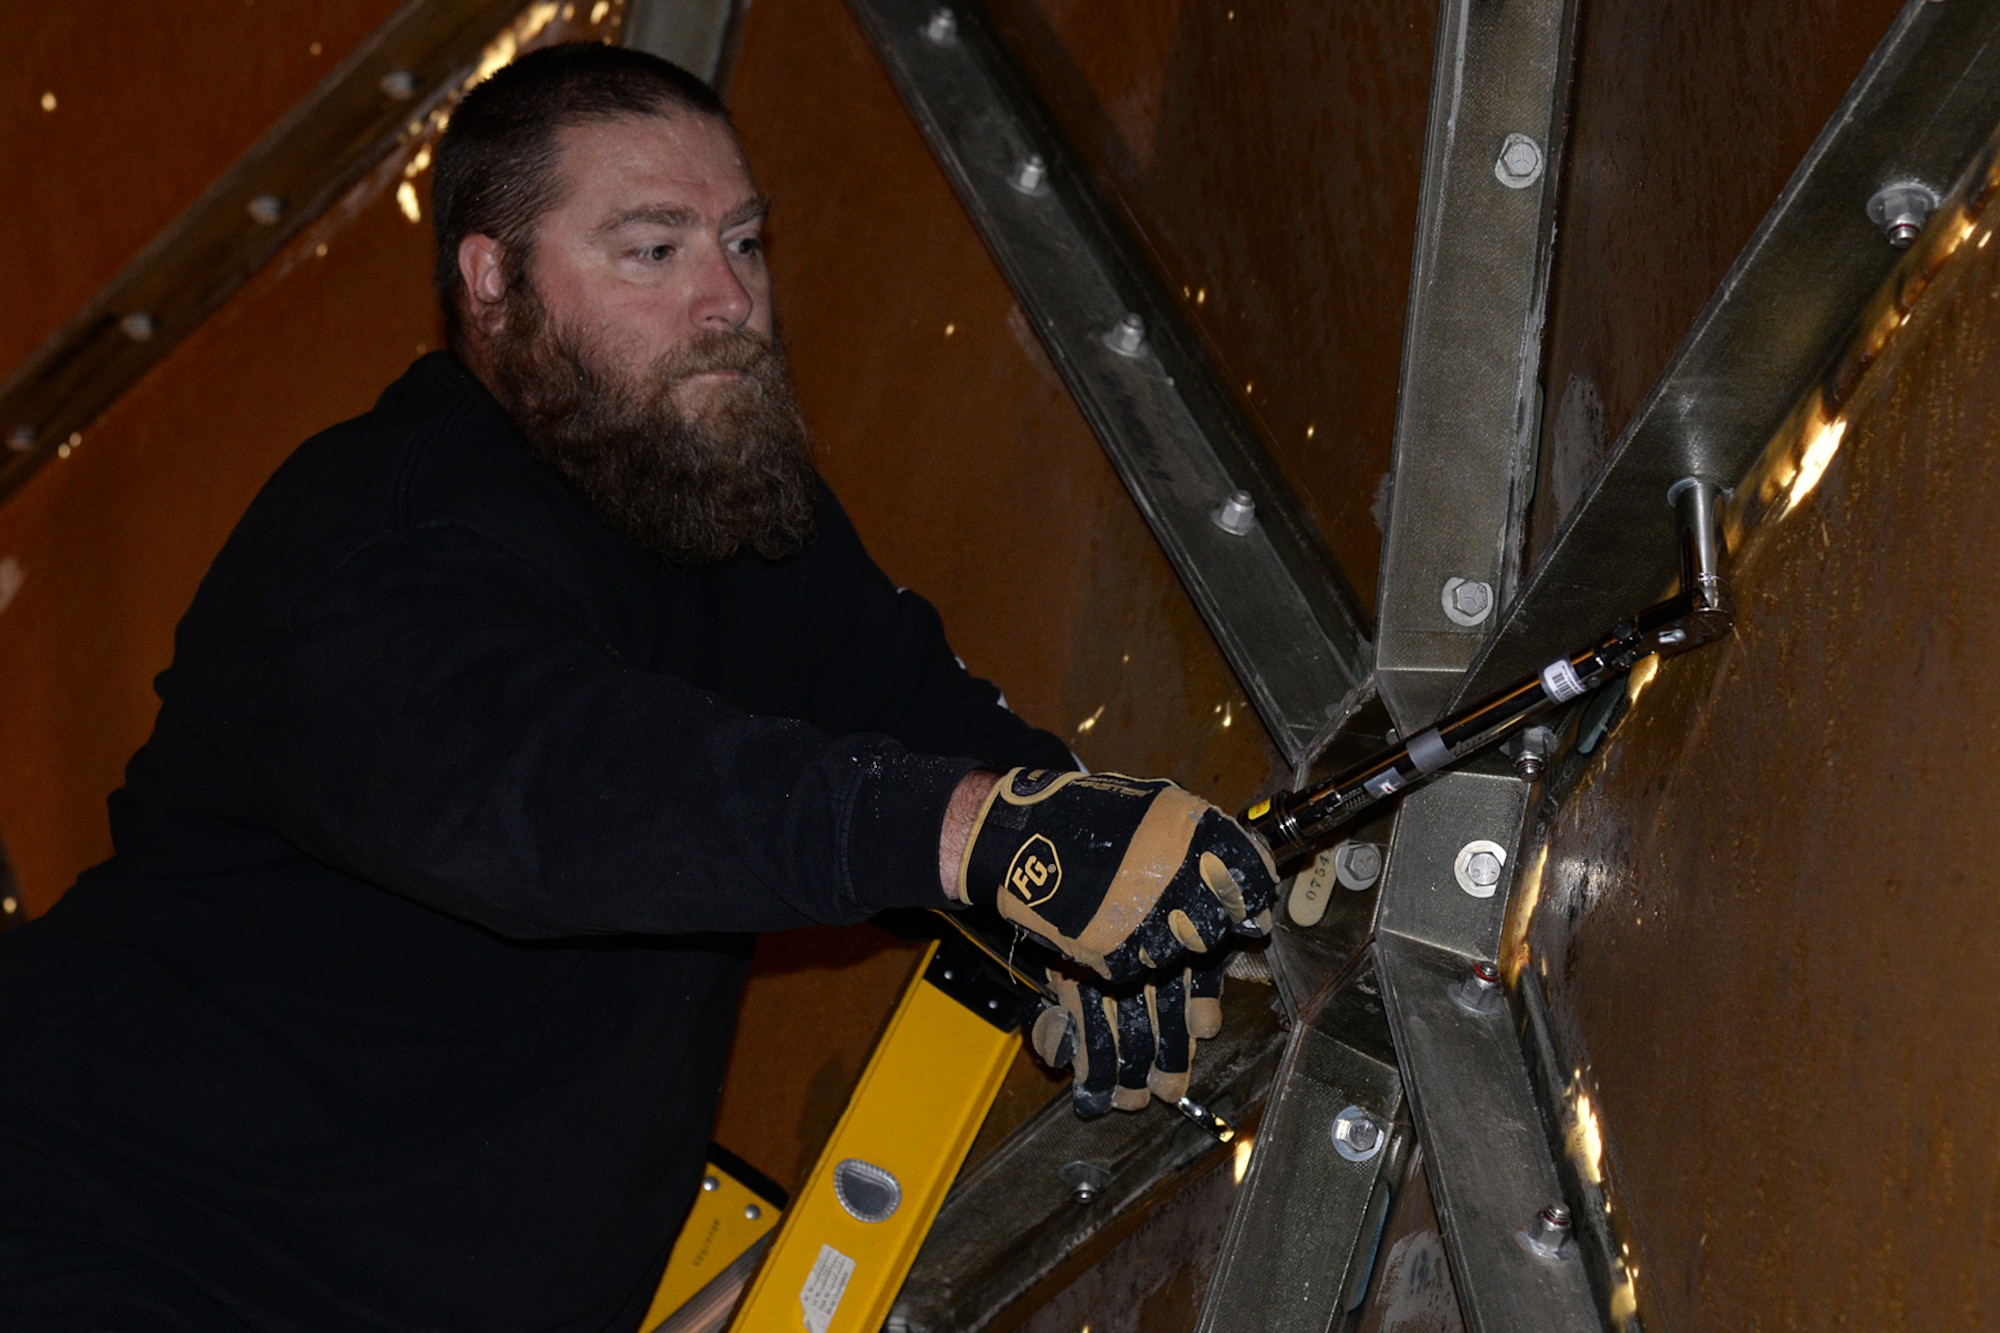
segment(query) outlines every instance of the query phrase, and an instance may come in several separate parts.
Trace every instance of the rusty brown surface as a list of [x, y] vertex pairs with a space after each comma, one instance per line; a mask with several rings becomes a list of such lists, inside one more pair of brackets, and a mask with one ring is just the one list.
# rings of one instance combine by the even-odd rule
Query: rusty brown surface
[[1838, 440], [1822, 475], [1780, 460], [1782, 494], [1744, 541], [1730, 571], [1739, 608], [1736, 636], [1660, 669], [1555, 821], [1530, 939], [1556, 1029], [1600, 1124], [1615, 1224], [1634, 1251], [1639, 1311], [1649, 1329], [1988, 1328], [2000, 1296], [1999, 992], [1988, 960], [2000, 923], [1987, 835], [2000, 802], [2000, 625], [1978, 601], [2000, 559], [2000, 461], [2000, 244], [1988, 244], [1995, 207], [1982, 220], [1933, 228], [1939, 245], [1965, 238], [1940, 269], [1922, 249], [1907, 261], [1898, 288], [1922, 293], [1904, 324], [1893, 310], [1858, 336], [1852, 363], [1869, 369], [1827, 406], [1838, 434], [1812, 429], [1800, 443]]
[[[172, 629], [215, 551], [272, 468], [307, 435], [365, 409], [421, 346], [435, 345], [428, 230], [409, 224], [385, 195], [337, 233], [310, 232], [299, 263], [256, 281], [114, 407], [71, 456], [42, 471], [0, 510], [0, 559], [17, 562], [20, 588], [0, 616], [0, 754], [0, 823], [30, 912], [45, 910], [80, 870], [110, 853], [104, 799], [150, 728], [156, 704], [150, 681], [169, 662]], [[323, 235], [328, 248], [324, 259], [312, 254]]]
[[1530, 561], [1554, 535], [1708, 299], [1902, 7], [1901, 0], [1783, 0], [1754, 4], [1691, 0], [1644, 3], [1585, 1], [1577, 40], [1573, 116], [1568, 136], [1549, 305], [1540, 457], [1528, 539]]
[[1157, 0], [995, 0], [988, 7], [1008, 44], [1202, 336], [1227, 385], [1265, 440], [1365, 607], [1373, 604], [1381, 533], [1371, 512], [1388, 465], [1433, 53], [1435, 3], [1330, 5], [1308, 0], [1238, 7]]
[[98, 0], [94, 3], [11, 5], [7, 12], [8, 57], [0, 63], [0, 180], [8, 186], [8, 205], [0, 214], [0, 253], [12, 257], [0, 307], [0, 378], [57, 328], [398, 7], [399, 0]]

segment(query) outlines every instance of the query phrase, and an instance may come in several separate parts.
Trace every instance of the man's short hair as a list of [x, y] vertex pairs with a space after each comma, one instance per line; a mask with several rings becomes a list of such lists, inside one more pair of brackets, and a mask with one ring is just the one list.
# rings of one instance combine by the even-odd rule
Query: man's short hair
[[433, 225], [436, 247], [434, 282], [450, 347], [461, 345], [464, 285], [458, 266], [458, 249], [466, 235], [485, 234], [499, 243], [509, 287], [524, 278], [534, 225], [557, 203], [556, 136], [566, 127], [630, 116], [707, 115], [729, 123], [727, 109], [711, 87], [684, 69], [644, 52], [590, 41], [540, 48], [507, 65], [470, 91], [453, 111], [434, 153]]

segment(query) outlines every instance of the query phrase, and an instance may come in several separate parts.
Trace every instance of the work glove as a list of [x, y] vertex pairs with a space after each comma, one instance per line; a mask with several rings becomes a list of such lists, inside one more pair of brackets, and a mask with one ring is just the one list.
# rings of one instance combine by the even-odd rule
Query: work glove
[[1083, 974], [1052, 967], [1046, 973], [1058, 1001], [1045, 1007], [1032, 1025], [1031, 1044], [1038, 1057], [1051, 1068], [1071, 1067], [1073, 1100], [1080, 1116], [1095, 1117], [1110, 1109], [1143, 1110], [1152, 1095], [1175, 1105], [1186, 1095], [1196, 1042], [1217, 1035], [1221, 1025], [1220, 997], [1225, 960], [1212, 956], [1142, 985], [1107, 994]]
[[1253, 936], [1269, 933], [1276, 868], [1263, 842], [1221, 811], [1168, 781], [1015, 768], [1000, 776], [971, 829], [960, 870], [959, 895], [967, 902], [992, 906], [1005, 919], [1114, 983], [1132, 980], [1147, 972], [1178, 966], [1183, 954], [1210, 955], [1232, 931]]

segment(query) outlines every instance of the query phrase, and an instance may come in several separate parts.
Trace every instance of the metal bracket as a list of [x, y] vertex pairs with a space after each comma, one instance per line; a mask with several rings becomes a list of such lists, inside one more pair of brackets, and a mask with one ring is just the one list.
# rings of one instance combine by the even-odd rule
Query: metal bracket
[[1256, 1137], [1250, 1170], [1235, 1206], [1197, 1328], [1199, 1333], [1255, 1328], [1273, 1333], [1319, 1333], [1336, 1325], [1363, 1297], [1390, 1195], [1400, 1180], [1412, 1136], [1403, 1120], [1402, 1086], [1371, 958], [1363, 952], [1346, 975], [1329, 985], [1294, 1027]]
[[851, 7], [1019, 301], [1287, 760], [1302, 769], [1362, 701], [1373, 652], [1352, 597], [1264, 449], [1216, 383], [1195, 338], [1093, 191], [1061, 136], [970, 3], [939, 9], [919, 0], [850, 0]]
[[1931, 3], [1907, 5], [1707, 305], [1564, 528], [1538, 562], [1497, 632], [1458, 684], [1454, 702], [1463, 702], [1532, 667], [1555, 644], [1661, 592], [1675, 576], [1673, 552], [1629, 537], [1656, 524], [1675, 479], [1698, 475], [1731, 487], [1746, 474], [1786, 417], [1815, 384], [1904, 254], [1869, 216], [1868, 205], [1881, 188], [1903, 181], [1956, 182], [1979, 157], [2000, 118], [2000, 5]]
[[1409, 735], [1437, 716], [1491, 627], [1513, 583], [1532, 460], [1541, 336], [1574, 21], [1573, 0], [1454, 0], [1441, 7], [1422, 192], [1406, 327], [1390, 499], [1377, 603], [1377, 685], [1398, 729]]

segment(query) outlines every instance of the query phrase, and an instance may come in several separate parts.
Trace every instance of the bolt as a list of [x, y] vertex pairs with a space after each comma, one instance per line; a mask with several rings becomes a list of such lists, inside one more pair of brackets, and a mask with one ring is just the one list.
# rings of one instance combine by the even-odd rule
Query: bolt
[[1335, 1118], [1331, 1126], [1333, 1143], [1340, 1156], [1349, 1161], [1358, 1162], [1367, 1161], [1380, 1152], [1386, 1140], [1386, 1133], [1362, 1107], [1351, 1105], [1344, 1108]]
[[1105, 336], [1106, 345], [1119, 354], [1127, 357], [1136, 358], [1143, 354], [1146, 340], [1144, 319], [1136, 313], [1128, 313]]
[[1504, 185], [1513, 189], [1524, 189], [1534, 184], [1543, 173], [1543, 154], [1540, 146], [1531, 136], [1512, 132], [1505, 139], [1493, 169], [1495, 177]]
[[940, 7], [931, 14], [923, 30], [923, 37], [934, 46], [947, 47], [957, 43], [957, 22], [955, 14], [948, 7]]
[[1337, 879], [1350, 890], [1363, 891], [1370, 887], [1379, 879], [1382, 867], [1382, 856], [1379, 848], [1373, 844], [1351, 842], [1344, 845], [1338, 855], [1335, 866]]
[[1098, 1197], [1111, 1178], [1108, 1170], [1095, 1164], [1078, 1160], [1066, 1163], [1059, 1171], [1059, 1176], [1069, 1188], [1072, 1201], [1080, 1205], [1088, 1205]]
[[753, 1203], [745, 1205], [743, 1215], [746, 1220], [755, 1221], [761, 1217], [761, 1209], [759, 1205]]
[[1517, 774], [1525, 780], [1534, 780], [1542, 774], [1556, 743], [1555, 733], [1546, 726], [1532, 726], [1525, 730], [1518, 739], [1514, 763]]
[[149, 314], [142, 312], [132, 312], [123, 316], [119, 322], [119, 328], [132, 342], [144, 342], [150, 340], [156, 332], [155, 322]]
[[395, 70], [384, 74], [378, 84], [382, 92], [395, 101], [407, 101], [415, 94], [417, 83], [413, 74], [406, 70]]
[[1502, 878], [1508, 854], [1498, 844], [1486, 839], [1478, 839], [1465, 844], [1454, 859], [1454, 874], [1460, 888], [1470, 896], [1483, 899], [1493, 897]]
[[701, 1185], [702, 1192], [715, 1193], [720, 1187], [720, 1180], [715, 1175], [708, 1175], [703, 1178]]
[[260, 225], [273, 225], [281, 220], [286, 210], [285, 201], [276, 194], [259, 194], [248, 202], [247, 211], [250, 217]]
[[1247, 492], [1239, 490], [1231, 493], [1211, 515], [1212, 520], [1217, 527], [1232, 535], [1245, 536], [1256, 527], [1255, 504], [1253, 497]]
[[22, 424], [14, 427], [9, 433], [7, 439], [8, 448], [14, 452], [29, 452], [34, 446], [37, 434], [33, 426]]
[[1456, 1005], [1467, 1012], [1479, 1015], [1498, 1013], [1503, 1003], [1498, 967], [1489, 962], [1480, 961], [1474, 963], [1469, 976], [1448, 988], [1447, 993]]
[[1466, 869], [1467, 877], [1476, 885], [1482, 888], [1489, 888], [1497, 884], [1500, 878], [1502, 866], [1499, 858], [1491, 852], [1479, 851], [1472, 854], [1468, 859]]
[[1453, 605], [1462, 615], [1482, 620], [1491, 606], [1491, 586], [1479, 581], [1463, 581], [1452, 592]]
[[1938, 204], [1937, 196], [1928, 187], [1915, 183], [1901, 183], [1881, 189], [1867, 202], [1867, 215], [1881, 228], [1892, 247], [1905, 250], [1915, 241]]
[[1031, 154], [1018, 164], [1010, 179], [1010, 184], [1019, 192], [1032, 195], [1042, 193], [1045, 189], [1047, 171], [1044, 159], [1039, 154]]
[[1571, 1234], [1571, 1217], [1568, 1208], [1558, 1202], [1543, 1208], [1523, 1231], [1517, 1233], [1517, 1239], [1532, 1252], [1543, 1258], [1552, 1260], [1567, 1257], [1566, 1250]]

